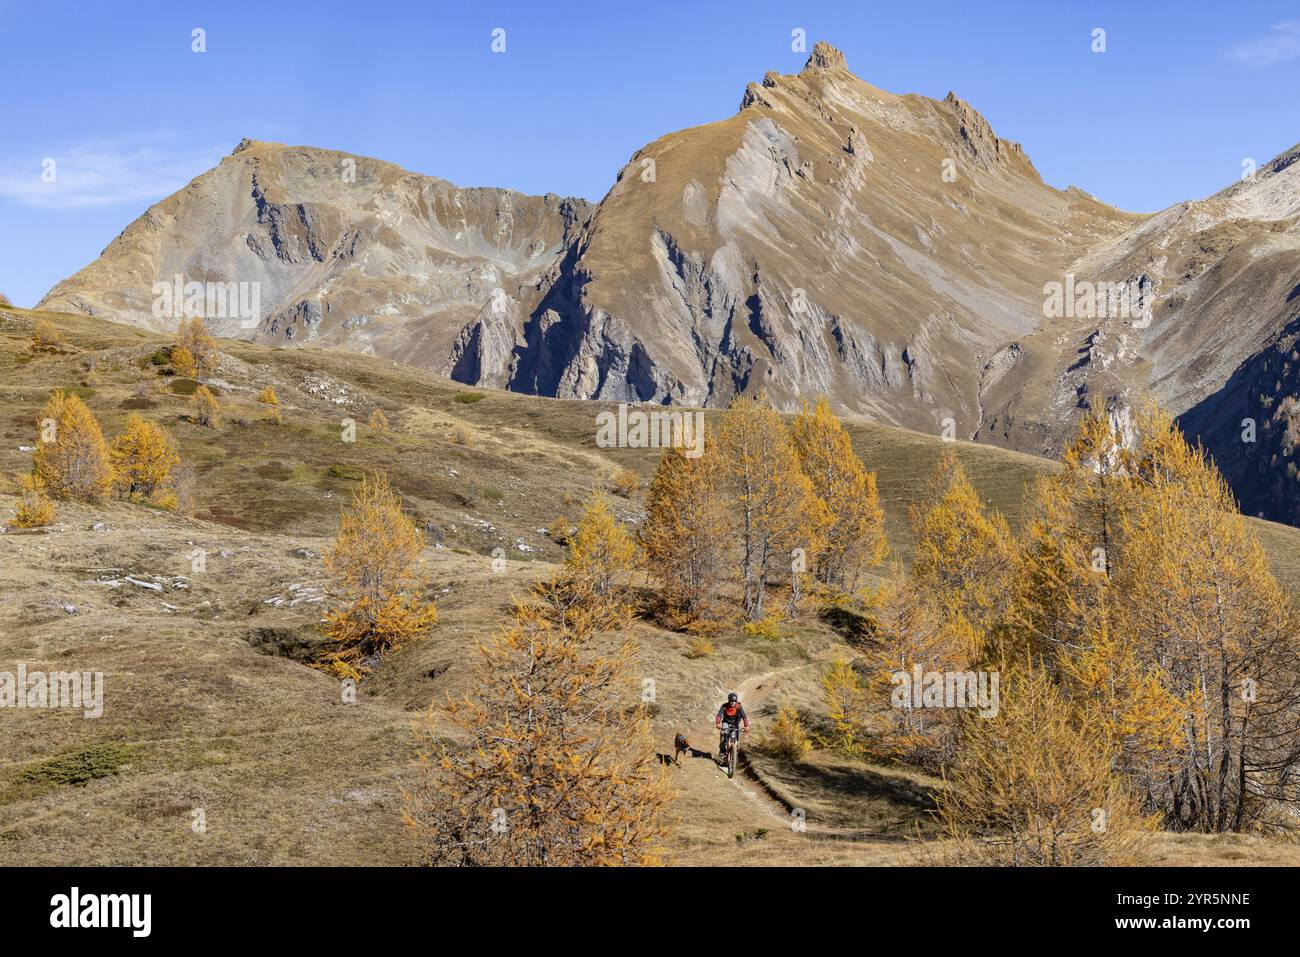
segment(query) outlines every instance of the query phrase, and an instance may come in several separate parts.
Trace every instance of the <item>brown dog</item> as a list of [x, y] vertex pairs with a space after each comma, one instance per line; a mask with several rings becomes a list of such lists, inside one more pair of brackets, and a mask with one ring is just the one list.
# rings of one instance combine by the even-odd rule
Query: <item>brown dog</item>
[[675, 747], [675, 751], [673, 763], [680, 766], [680, 760], [683, 754], [688, 754], [692, 749], [690, 744], [685, 734], [680, 732], [676, 734], [674, 743]]

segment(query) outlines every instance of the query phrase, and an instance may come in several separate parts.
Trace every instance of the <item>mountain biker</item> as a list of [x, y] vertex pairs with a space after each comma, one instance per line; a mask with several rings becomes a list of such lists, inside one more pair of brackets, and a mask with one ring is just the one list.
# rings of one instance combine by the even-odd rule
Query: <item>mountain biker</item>
[[742, 724], [745, 733], [749, 732], [749, 724], [747, 716], [736, 692], [730, 692], [726, 701], [719, 709], [715, 717], [715, 725], [720, 732], [719, 758], [725, 761], [728, 736], [732, 729]]

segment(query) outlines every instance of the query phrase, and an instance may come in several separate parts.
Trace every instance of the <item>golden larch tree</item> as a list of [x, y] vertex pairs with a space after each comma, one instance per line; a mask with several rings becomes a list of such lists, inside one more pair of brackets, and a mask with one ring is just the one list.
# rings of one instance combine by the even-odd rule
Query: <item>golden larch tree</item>
[[860, 656], [865, 702], [864, 743], [870, 753], [883, 758], [902, 758], [937, 772], [952, 759], [958, 745], [960, 712], [950, 708], [918, 705], [913, 689], [918, 669], [924, 681], [925, 674], [971, 674], [981, 665], [987, 635], [961, 613], [947, 610], [929, 590], [916, 588], [914, 582], [899, 572], [883, 587], [874, 614], [874, 640], [862, 648]]
[[38, 419], [38, 446], [33, 457], [33, 466], [43, 488], [57, 497], [93, 501], [101, 498], [112, 488], [113, 476], [107, 447], [99, 423], [84, 402], [75, 394], [59, 390], [53, 393], [43, 408]]
[[177, 346], [172, 349], [170, 357], [174, 373], [179, 377], [188, 378], [196, 378], [199, 374], [198, 364], [191, 350], [184, 346]]
[[35, 473], [28, 473], [20, 478], [21, 499], [14, 520], [14, 525], [19, 528], [34, 528], [52, 525], [56, 516], [54, 504], [45, 493], [42, 482]]
[[961, 745], [938, 798], [940, 818], [964, 863], [1006, 866], [1119, 866], [1140, 863], [1156, 818], [1144, 814], [1123, 779], [1112, 771], [1110, 741], [1080, 720], [1049, 675], [1030, 664], [1008, 670], [1002, 664], [999, 711], [995, 718], [963, 715]]
[[195, 420], [199, 425], [211, 428], [218, 428], [220, 424], [220, 403], [206, 385], [199, 385], [194, 392]]
[[1163, 684], [1185, 705], [1178, 767], [1152, 795], [1169, 826], [1215, 832], [1238, 829], [1267, 820], [1270, 799], [1294, 800], [1300, 765], [1300, 688], [1297, 673], [1297, 615], [1292, 601], [1273, 576], [1260, 543], [1237, 509], [1235, 497], [1202, 448], [1190, 446], [1167, 412], [1152, 404], [1137, 415], [1138, 444], [1130, 456], [1137, 493], [1122, 522], [1123, 559], [1117, 571], [1116, 629], [1162, 671]]
[[846, 658], [837, 658], [822, 678], [823, 700], [827, 715], [831, 723], [832, 733], [827, 743], [836, 750], [844, 754], [856, 757], [866, 753], [866, 743], [863, 739], [869, 730], [870, 712], [865, 684], [850, 660]]
[[424, 546], [423, 534], [403, 509], [385, 474], [377, 472], [365, 476], [341, 516], [337, 539], [325, 553], [324, 563], [341, 602], [327, 614], [326, 632], [333, 646], [325, 663], [336, 675], [359, 678], [378, 657], [425, 636], [437, 620], [435, 603], [425, 600], [415, 565]]
[[[182, 319], [179, 324], [176, 348], [188, 351], [194, 362], [195, 374], [199, 376], [208, 376], [215, 366], [218, 350], [216, 341], [208, 331], [205, 320], [199, 317]], [[172, 356], [174, 366], [176, 362], [175, 349]], [[177, 368], [177, 374], [188, 374], [180, 372]]]
[[605, 593], [614, 588], [619, 577], [633, 569], [636, 563], [636, 544], [622, 523], [615, 517], [605, 496], [597, 492], [586, 505], [575, 531], [566, 541], [566, 570], [569, 576], [589, 583], [596, 592]]
[[911, 581], [944, 616], [960, 615], [977, 628], [986, 632], [998, 622], [1011, 581], [1014, 554], [1012, 537], [1006, 520], [997, 512], [988, 512], [953, 450], [946, 450], [932, 477], [928, 500], [909, 509], [915, 542]]
[[1124, 446], [1108, 412], [1099, 407], [1081, 418], [1075, 438], [1064, 449], [1062, 471], [1037, 480], [1031, 494], [1027, 522], [1016, 557], [1015, 580], [1009, 616], [1029, 645], [1026, 650], [1041, 656], [1049, 663], [1059, 651], [1080, 645], [1082, 632], [1094, 625], [1112, 600], [1113, 571], [1121, 553], [1120, 520], [1132, 493]]
[[791, 575], [795, 549], [803, 549], [805, 557], [816, 555], [831, 517], [824, 503], [818, 498], [808, 477], [804, 474], [786, 428], [764, 395], [736, 399], [720, 419], [717, 451], [724, 468], [724, 490], [735, 516], [735, 528], [740, 547], [741, 580], [744, 612], [752, 622], [763, 618], [766, 591], [781, 569]]
[[115, 438], [110, 449], [110, 460], [114, 469], [115, 486], [128, 500], [151, 502], [159, 498], [169, 481], [173, 469], [180, 464], [180, 457], [173, 442], [161, 427], [134, 412], [128, 419], [125, 431]]
[[617, 468], [611, 477], [609, 487], [613, 494], [627, 498], [641, 489], [641, 481], [636, 472], [626, 468]]
[[725, 559], [734, 536], [722, 486], [723, 466], [712, 443], [707, 442], [699, 457], [689, 457], [677, 446], [665, 449], [645, 497], [646, 518], [638, 533], [649, 573], [662, 585], [669, 600], [691, 616], [704, 612], [715, 598], [726, 576]]
[[1029, 508], [1030, 518], [1018, 549], [1015, 583], [1008, 610], [1007, 650], [1016, 655], [1029, 655], [1060, 684], [1062, 691], [1095, 730], [1108, 739], [1116, 769], [1124, 773], [1137, 794], [1148, 795], [1169, 772], [1171, 754], [1181, 736], [1181, 717], [1185, 704], [1170, 689], [1157, 662], [1132, 636], [1116, 630], [1115, 606], [1125, 595], [1115, 584], [1115, 575], [1125, 566], [1123, 517], [1135, 498], [1127, 451], [1114, 419], [1101, 405], [1081, 418], [1075, 438], [1065, 447], [1062, 470], [1036, 482]]
[[65, 338], [62, 332], [50, 321], [46, 319], [41, 319], [36, 322], [33, 329], [31, 348], [33, 352], [49, 352], [56, 351], [65, 343]]
[[790, 425], [793, 442], [803, 472], [811, 481], [814, 494], [825, 504], [832, 518], [814, 560], [815, 579], [833, 593], [846, 597], [855, 593], [866, 572], [883, 561], [887, 551], [883, 511], [879, 503], [875, 473], [867, 471], [853, 450], [849, 435], [832, 411], [826, 397], [820, 397], [812, 408], [806, 404]]
[[267, 408], [266, 419], [277, 423], [282, 422], [282, 418], [279, 399], [272, 385], [268, 385], [261, 390], [258, 396], [258, 402]]
[[431, 709], [419, 727], [421, 781], [405, 795], [404, 819], [417, 835], [425, 863], [450, 865], [575, 866], [645, 865], [663, 863], [671, 791], [656, 757], [648, 717], [630, 678], [634, 648], [626, 634], [611, 647], [595, 641], [604, 627], [626, 621], [622, 612], [609, 606], [610, 597], [587, 589], [576, 599], [568, 581], [539, 584], [527, 601], [517, 604], [511, 624], [481, 647], [471, 692], [450, 702], [442, 715]]
[[792, 705], [783, 705], [778, 710], [776, 718], [761, 741], [759, 747], [787, 761], [802, 761], [812, 749], [812, 742], [804, 726], [797, 709]]

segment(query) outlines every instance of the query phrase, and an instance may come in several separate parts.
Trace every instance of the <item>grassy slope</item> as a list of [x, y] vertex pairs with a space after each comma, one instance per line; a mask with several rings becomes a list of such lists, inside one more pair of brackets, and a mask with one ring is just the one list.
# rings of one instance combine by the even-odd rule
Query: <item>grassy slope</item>
[[[431, 702], [466, 686], [471, 647], [508, 615], [509, 599], [559, 559], [561, 550], [540, 531], [621, 466], [650, 477], [657, 452], [595, 448], [595, 405], [470, 390], [385, 361], [338, 353], [222, 343], [229, 357], [215, 378], [228, 419], [217, 433], [190, 423], [188, 399], [168, 391], [139, 396], [140, 387], [165, 381], [147, 359], [165, 339], [81, 316], [51, 316], [69, 338], [63, 353], [33, 357], [28, 348], [34, 313], [0, 309], [0, 522], [12, 515], [16, 476], [29, 468], [35, 418], [50, 388], [81, 383], [88, 360], [96, 357], [99, 383], [81, 390], [111, 436], [134, 407], [168, 427], [198, 472], [194, 519], [114, 502], [95, 507], [63, 505], [53, 531], [0, 534], [6, 588], [0, 601], [0, 671], [28, 667], [106, 672], [106, 714], [96, 721], [59, 711], [0, 711], [0, 863], [410, 863], [415, 856], [400, 827], [398, 784], [409, 776], [409, 722]], [[319, 560], [357, 473], [372, 465], [388, 469], [411, 509], [430, 527], [425, 573], [442, 615], [434, 637], [385, 661], [355, 704], [343, 704], [335, 682], [299, 663], [316, 639], [324, 584]], [[685, 638], [639, 622], [642, 674], [657, 681], [657, 737], [704, 725], [720, 693], [751, 675], [781, 669], [758, 713], [760, 723], [784, 700], [815, 708], [820, 664], [836, 647], [835, 635], [819, 624], [801, 626], [780, 642], [725, 634], [714, 658], [687, 659]], [[673, 848], [678, 861], [906, 863], [916, 855], [889, 840], [848, 843], [803, 839], [782, 826], [782, 808], [721, 781], [707, 760], [678, 771], [681, 825]], [[834, 826], [901, 834], [916, 817], [914, 803], [891, 797], [895, 782], [844, 799], [845, 769], [829, 758], [810, 770], [770, 767], [769, 774]], [[903, 557], [908, 553], [905, 513], [943, 447], [932, 437], [866, 424], [852, 426], [859, 453], [879, 474], [891, 541]], [[961, 444], [958, 448], [982, 494], [1015, 520], [1026, 481], [1049, 463], [993, 448]], [[1260, 524], [1277, 568], [1287, 573], [1300, 549], [1296, 530]], [[281, 396], [284, 424], [264, 423], [253, 397], [268, 383]], [[1214, 857], [1209, 847], [1179, 839], [1169, 858], [1193, 863]], [[376, 434], [363, 425], [374, 407], [384, 408], [393, 430]], [[100, 776], [81, 784], [58, 783], [68, 768], [84, 765]], [[507, 549], [508, 570], [494, 575], [487, 557], [495, 546]], [[209, 552], [206, 572], [191, 573], [188, 555], [197, 546]], [[623, 518], [638, 517], [636, 498], [613, 500]], [[340, 421], [358, 421], [358, 441], [340, 441]], [[162, 592], [119, 583], [126, 574], [163, 585]], [[195, 807], [206, 811], [207, 833], [190, 830]], [[449, 438], [459, 428], [473, 435], [468, 447]]]

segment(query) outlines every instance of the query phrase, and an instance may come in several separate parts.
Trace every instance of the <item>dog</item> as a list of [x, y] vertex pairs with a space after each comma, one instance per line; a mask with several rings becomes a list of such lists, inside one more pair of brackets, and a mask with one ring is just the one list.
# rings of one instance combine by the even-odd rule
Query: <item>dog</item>
[[673, 763], [681, 767], [680, 760], [683, 755], [691, 753], [693, 750], [684, 732], [680, 732], [676, 734], [674, 742], [675, 750]]

